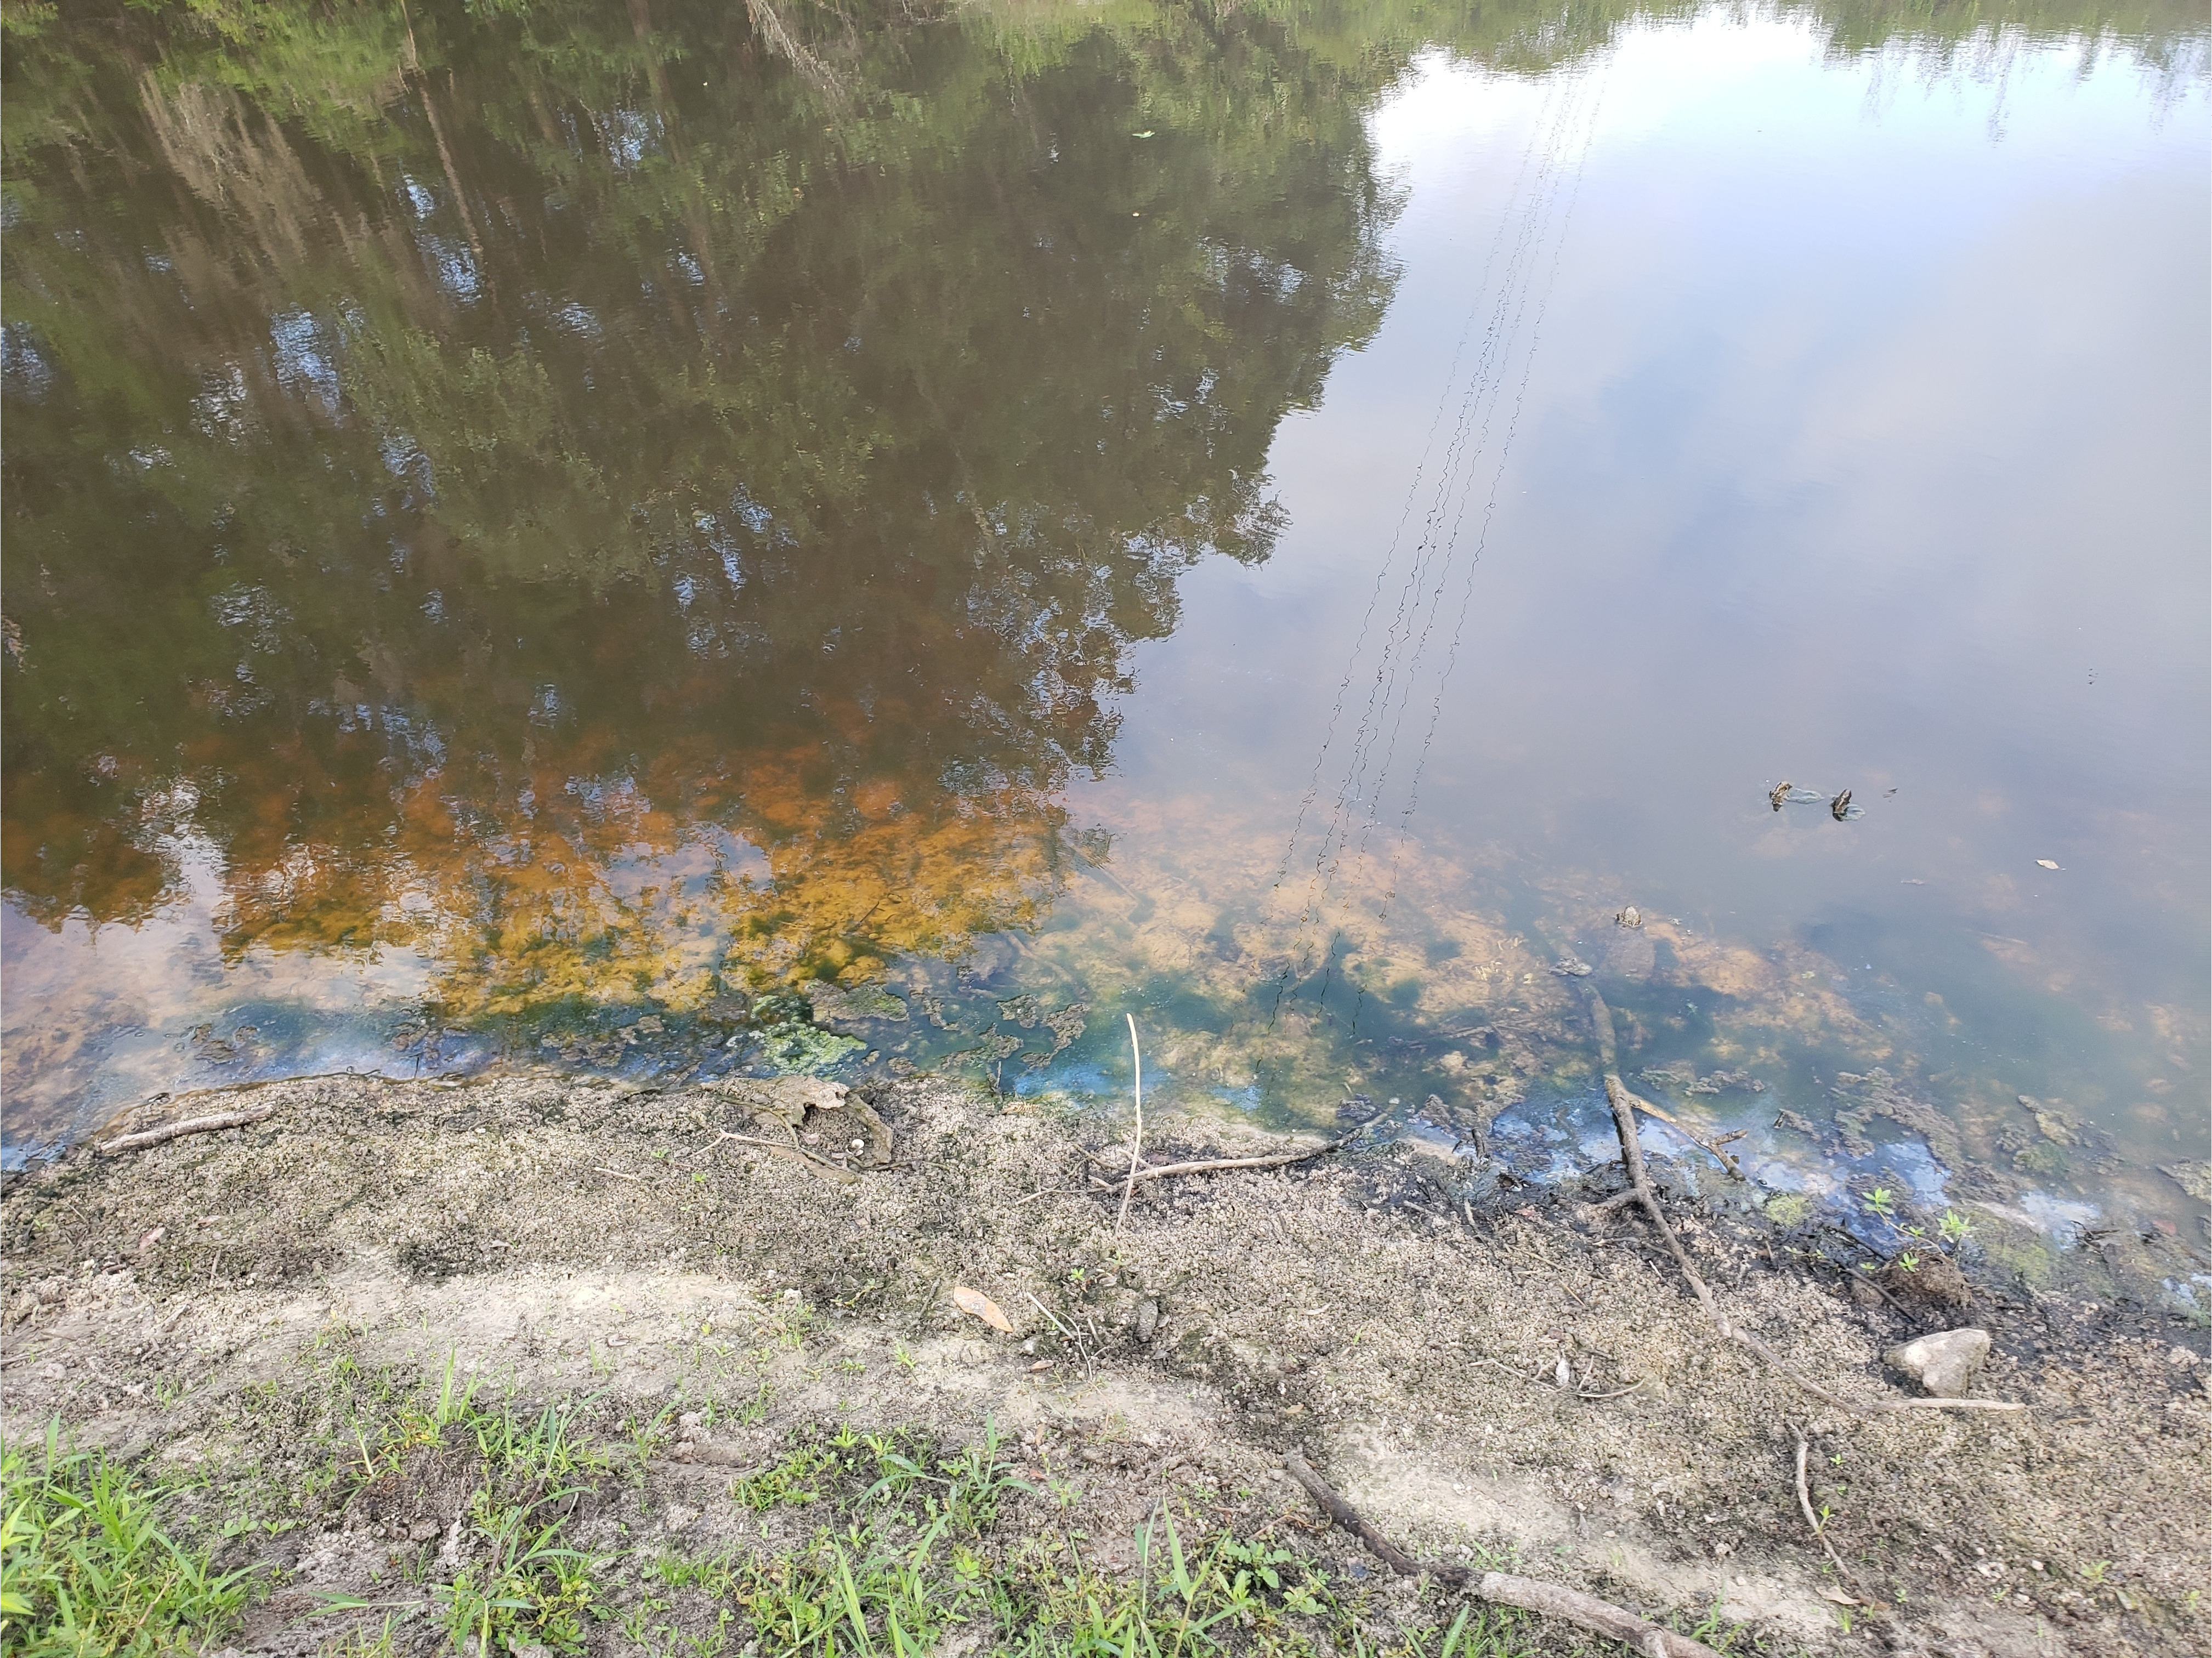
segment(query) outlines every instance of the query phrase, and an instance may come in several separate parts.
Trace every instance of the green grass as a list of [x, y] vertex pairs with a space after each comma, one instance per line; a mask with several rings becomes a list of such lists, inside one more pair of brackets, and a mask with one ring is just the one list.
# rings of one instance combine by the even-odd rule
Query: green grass
[[[260, 1570], [218, 1571], [281, 1532], [406, 1511], [410, 1486], [465, 1502], [447, 1538], [417, 1546], [395, 1535], [400, 1574], [367, 1594], [325, 1597], [322, 1649], [335, 1658], [384, 1658], [434, 1651], [507, 1658], [526, 1647], [571, 1655], [607, 1643], [666, 1658], [905, 1658], [973, 1635], [978, 1653], [1105, 1658], [1500, 1658], [1604, 1649], [1513, 1611], [1469, 1606], [1432, 1588], [1416, 1604], [1376, 1596], [1381, 1574], [1345, 1582], [1273, 1525], [1241, 1528], [1170, 1493], [1111, 1551], [1087, 1533], [1076, 1487], [1017, 1467], [992, 1424], [965, 1446], [914, 1430], [802, 1426], [766, 1462], [720, 1485], [717, 1546], [702, 1555], [629, 1541], [653, 1525], [653, 1459], [665, 1448], [673, 1405], [628, 1412], [602, 1393], [524, 1406], [445, 1367], [425, 1378], [360, 1366], [343, 1339], [310, 1359], [296, 1381], [240, 1394], [237, 1452], [190, 1477], [191, 1491], [155, 1486], [95, 1453], [65, 1453], [57, 1430], [42, 1448], [0, 1450], [7, 1504], [0, 1515], [0, 1653], [163, 1655], [205, 1650], [234, 1630]], [[768, 1396], [739, 1392], [692, 1402], [703, 1419], [757, 1420]], [[598, 1513], [586, 1546], [574, 1516]], [[1729, 1631], [1698, 1633], [1726, 1650]]]
[[[982, 1650], [1056, 1658], [1212, 1658], [1212, 1655], [1312, 1655], [1328, 1651], [1392, 1658], [1504, 1658], [1528, 1649], [1529, 1623], [1517, 1613], [1474, 1608], [1384, 1634], [1364, 1591], [1342, 1592], [1315, 1563], [1278, 1542], [1180, 1516], [1164, 1500], [1133, 1537], [1136, 1573], [1103, 1571], [1090, 1559], [1086, 1536], [1073, 1528], [1066, 1491], [1038, 1491], [1001, 1458], [996, 1430], [988, 1423], [981, 1439], [947, 1455], [930, 1453], [912, 1436], [799, 1433], [780, 1459], [732, 1484], [731, 1496], [752, 1513], [823, 1511], [825, 1519], [805, 1540], [765, 1550], [737, 1546], [707, 1559], [661, 1552], [642, 1574], [670, 1598], [650, 1600], [651, 1615], [624, 1623], [633, 1641], [674, 1658], [716, 1658], [744, 1643], [765, 1658], [909, 1658], [959, 1631], [984, 1634]], [[1008, 1503], [1028, 1498], [1019, 1525], [1009, 1522]], [[688, 1599], [692, 1617], [671, 1619]]]
[[0, 1650], [33, 1658], [58, 1655], [151, 1655], [193, 1650], [228, 1631], [245, 1606], [252, 1575], [249, 1570], [216, 1573], [208, 1552], [179, 1546], [164, 1527], [162, 1509], [171, 1491], [145, 1483], [99, 1451], [65, 1452], [58, 1425], [38, 1449], [0, 1446]]

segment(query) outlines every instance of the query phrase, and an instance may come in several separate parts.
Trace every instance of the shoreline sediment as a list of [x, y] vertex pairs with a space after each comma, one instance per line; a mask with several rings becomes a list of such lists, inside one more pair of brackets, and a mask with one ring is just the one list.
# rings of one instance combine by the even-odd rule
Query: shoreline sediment
[[[1806, 1651], [1863, 1650], [1869, 1629], [1897, 1651], [2136, 1653], [2204, 1649], [2203, 1466], [2212, 1434], [2200, 1333], [2160, 1313], [1981, 1284], [1948, 1321], [1989, 1328], [1996, 1344], [1975, 1391], [2032, 1406], [2017, 1416], [1834, 1412], [1717, 1343], [1646, 1228], [1554, 1192], [1489, 1210], [1446, 1199], [1437, 1161], [1405, 1144], [1140, 1185], [1120, 1235], [1072, 1119], [925, 1078], [871, 1090], [895, 1148], [842, 1185], [723, 1136], [747, 1122], [726, 1093], [513, 1075], [453, 1084], [327, 1078], [259, 1088], [268, 1119], [106, 1158], [83, 1145], [5, 1187], [7, 1438], [27, 1445], [47, 1426], [166, 1473], [280, 1465], [301, 1497], [283, 1528], [231, 1538], [222, 1558], [269, 1569], [238, 1643], [251, 1650], [319, 1651], [313, 1594], [367, 1590], [358, 1491], [317, 1485], [329, 1448], [264, 1443], [240, 1402], [256, 1389], [295, 1388], [328, 1356], [416, 1378], [456, 1372], [532, 1401], [601, 1395], [667, 1427], [591, 1534], [760, 1548], [751, 1510], [730, 1500], [732, 1469], [770, 1467], [793, 1437], [849, 1424], [968, 1443], [991, 1422], [1043, 1485], [1066, 1487], [1109, 1572], [1158, 1504], [1202, 1501], [1222, 1525], [1288, 1539], [1344, 1586], [1371, 1582], [1370, 1616], [1413, 1627], [1442, 1589], [1410, 1603], [1342, 1533], [1324, 1534], [1282, 1462], [1297, 1452], [1419, 1558], [1498, 1560], [1686, 1627], [1706, 1619]], [[1682, 1209], [1682, 1240], [1731, 1314], [1823, 1387], [1855, 1401], [1895, 1394], [1881, 1351], [1937, 1321], [1850, 1283], [1758, 1212], [1714, 1203]], [[1231, 1124], [1188, 1118], [1162, 1125], [1162, 1152], [1237, 1156], [1273, 1148]], [[1851, 1580], [1842, 1580], [1802, 1517], [1792, 1464], [1799, 1430], [1817, 1448], [1812, 1497]], [[1003, 1335], [957, 1309], [956, 1284], [990, 1297], [1014, 1327]], [[585, 1636], [590, 1651], [632, 1649], [604, 1623]], [[685, 1412], [732, 1425], [683, 1438]]]

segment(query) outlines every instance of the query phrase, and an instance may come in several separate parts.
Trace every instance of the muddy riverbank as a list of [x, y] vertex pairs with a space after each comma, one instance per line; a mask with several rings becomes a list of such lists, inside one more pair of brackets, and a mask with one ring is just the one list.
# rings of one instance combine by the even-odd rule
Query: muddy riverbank
[[[653, 1091], [546, 1074], [403, 1085], [347, 1077], [258, 1089], [265, 1121], [108, 1157], [82, 1145], [5, 1190], [5, 1433], [21, 1448], [61, 1428], [171, 1486], [173, 1526], [259, 1574], [241, 1623], [213, 1644], [303, 1654], [391, 1629], [392, 1605], [447, 1606], [480, 1547], [487, 1451], [453, 1463], [455, 1395], [575, 1412], [623, 1452], [566, 1499], [562, 1538], [598, 1574], [577, 1617], [515, 1633], [512, 1649], [779, 1651], [755, 1586], [884, 1497], [838, 1461], [838, 1444], [923, 1445], [949, 1459], [994, 1433], [1012, 1487], [973, 1527], [976, 1582], [996, 1585], [1057, 1536], [1100, 1584], [1149, 1583], [1148, 1521], [1281, 1552], [1277, 1586], [1214, 1634], [1276, 1650], [1410, 1650], [1456, 1615], [1450, 1591], [1396, 1581], [1319, 1515], [1281, 1467], [1298, 1450], [1390, 1535], [1430, 1561], [1507, 1563], [1748, 1650], [2132, 1654], [2207, 1649], [2204, 1336], [2157, 1314], [1993, 1280], [1965, 1284], [1966, 1306], [1924, 1305], [1850, 1283], [1801, 1236], [1723, 1202], [1682, 1207], [1684, 1241], [1730, 1314], [1828, 1391], [1855, 1401], [1902, 1396], [1881, 1353], [1919, 1330], [1974, 1323], [1995, 1339], [1974, 1393], [2031, 1406], [2027, 1412], [1840, 1412], [1716, 1341], [1644, 1222], [1586, 1206], [1600, 1193], [1509, 1193], [1488, 1211], [1455, 1197], [1449, 1163], [1403, 1143], [1352, 1147], [1292, 1166], [1141, 1184], [1122, 1228], [1094, 1171], [1115, 1150], [1097, 1125], [921, 1078], [871, 1091], [885, 1143], [811, 1116], [801, 1158], [768, 1149], [754, 1102], [700, 1088]], [[1005, 1601], [939, 1606], [938, 1651], [998, 1650]], [[1265, 1150], [1237, 1125], [1188, 1118], [1161, 1125], [1156, 1156]], [[1583, 1650], [1583, 1637], [1528, 1621], [1496, 1627], [1497, 1649]], [[1794, 1479], [1799, 1430], [1811, 1443], [1808, 1492], [1843, 1570], [1809, 1532]], [[988, 1296], [1013, 1327], [1003, 1333], [954, 1304], [956, 1284]], [[398, 1623], [395, 1650], [438, 1637], [428, 1616]], [[821, 1478], [788, 1501], [800, 1465]]]

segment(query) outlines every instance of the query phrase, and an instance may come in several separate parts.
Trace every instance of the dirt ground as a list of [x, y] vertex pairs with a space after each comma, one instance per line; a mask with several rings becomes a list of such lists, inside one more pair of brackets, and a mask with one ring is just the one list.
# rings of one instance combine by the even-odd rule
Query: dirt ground
[[[992, 1420], [1034, 1472], [1068, 1480], [1105, 1565], [1133, 1568], [1132, 1533], [1165, 1491], [1255, 1525], [1274, 1519], [1354, 1579], [1382, 1571], [1341, 1533], [1323, 1533], [1281, 1461], [1297, 1449], [1384, 1531], [1424, 1559], [1501, 1561], [1653, 1614], [1719, 1615], [1765, 1650], [1969, 1655], [2156, 1655], [2209, 1651], [2206, 1339], [2160, 1315], [2048, 1292], [1977, 1285], [1972, 1304], [1919, 1315], [1860, 1287], [1752, 1208], [1682, 1206], [1685, 1238], [1729, 1313], [1829, 1390], [1856, 1400], [1901, 1396], [1881, 1352], [1917, 1330], [1977, 1323], [1996, 1342], [1975, 1392], [2032, 1406], [2027, 1412], [1840, 1413], [1713, 1339], [1643, 1221], [1583, 1206], [1592, 1193], [1516, 1192], [1479, 1207], [1444, 1159], [1402, 1142], [1292, 1165], [1144, 1184], [1121, 1230], [1087, 1153], [1113, 1154], [1099, 1126], [924, 1078], [870, 1090], [892, 1154], [854, 1133], [843, 1184], [722, 1133], [760, 1133], [744, 1102], [700, 1088], [657, 1091], [550, 1074], [406, 1085], [345, 1077], [261, 1088], [266, 1121], [108, 1157], [81, 1146], [0, 1197], [7, 1312], [0, 1428], [20, 1443], [58, 1418], [83, 1442], [169, 1468], [284, 1456], [240, 1401], [291, 1379], [319, 1344], [434, 1376], [447, 1362], [538, 1399], [594, 1390], [623, 1402], [732, 1400], [711, 1430], [671, 1437], [603, 1528], [738, 1536], [729, 1483], [810, 1424], [872, 1424], [963, 1441]], [[307, 1618], [317, 1590], [358, 1588], [378, 1550], [355, 1506], [260, 1543], [286, 1578], [246, 1625], [247, 1650], [312, 1652], [327, 1631]], [[1160, 1124], [1152, 1156], [1257, 1150], [1262, 1137], [1231, 1123], [1187, 1119]], [[1812, 1443], [1810, 1496], [1851, 1576], [1839, 1580], [1802, 1515], [1793, 1479], [1798, 1429]], [[991, 1297], [1014, 1327], [1002, 1334], [953, 1304], [956, 1284]], [[629, 1651], [610, 1625], [592, 1650]]]

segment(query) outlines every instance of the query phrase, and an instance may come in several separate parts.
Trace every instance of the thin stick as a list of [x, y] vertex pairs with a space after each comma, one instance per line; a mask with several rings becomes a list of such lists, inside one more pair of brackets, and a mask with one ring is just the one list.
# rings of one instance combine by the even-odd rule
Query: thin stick
[[1740, 1163], [1717, 1143], [1707, 1139], [1677, 1117], [1633, 1092], [1628, 1092], [1628, 1098], [1634, 1107], [1673, 1128], [1692, 1144], [1718, 1161], [1729, 1174], [1740, 1179], [1743, 1177]]
[[274, 1115], [279, 1108], [271, 1104], [192, 1119], [124, 1136], [99, 1145], [96, 1149], [103, 1154], [112, 1155], [159, 1145], [184, 1136], [252, 1125]]
[[1796, 1442], [1796, 1492], [1809, 1527], [1841, 1576], [1856, 1588], [1859, 1584], [1826, 1537], [1822, 1521], [1816, 1517], [1810, 1502], [1807, 1468], [1808, 1448], [1805, 1433], [1792, 1424]]
[[1079, 1357], [1084, 1363], [1087, 1372], [1091, 1367], [1091, 1355], [1079, 1338], [1057, 1318], [1032, 1292], [1024, 1291], [1025, 1295], [1075, 1351]]
[[1395, 1572], [1408, 1576], [1427, 1576], [1462, 1587], [1480, 1600], [1555, 1617], [1629, 1646], [1650, 1658], [1719, 1658], [1713, 1649], [1695, 1639], [1670, 1631], [1626, 1610], [1577, 1592], [1533, 1579], [1497, 1572], [1477, 1573], [1466, 1567], [1422, 1564], [1393, 1545], [1314, 1472], [1303, 1458], [1294, 1454], [1285, 1457], [1285, 1468], [1326, 1511], [1333, 1521], [1359, 1539], [1368, 1550]]
[[1845, 1400], [1795, 1372], [1778, 1355], [1753, 1336], [1732, 1323], [1692, 1262], [1668, 1219], [1644, 1162], [1634, 1114], [1634, 1096], [1618, 1077], [1615, 1045], [1609, 1010], [1595, 988], [1585, 985], [1601, 1059], [1604, 1082], [1633, 1197], [1656, 1228], [1685, 1279], [1721, 1335], [1746, 1349], [1801, 1388], [1834, 1407], [1858, 1415], [1918, 1409], [1986, 1410], [2009, 1412], [2028, 1410], [2025, 1404], [1984, 1400], [1897, 1398], [1863, 1403]]
[[1141, 1154], [1142, 1118], [1141, 1055], [1137, 1029], [1132, 1012], [1127, 1015], [1133, 1053], [1135, 1118], [1130, 1169], [1114, 1229], [1118, 1234], [1125, 1221], [1137, 1179]]
[[1130, 1178], [1137, 1182], [1179, 1175], [1244, 1169], [1267, 1169], [1285, 1166], [1338, 1151], [1389, 1114], [1389, 1108], [1365, 1120], [1344, 1134], [1323, 1145], [1293, 1151], [1261, 1157], [1204, 1159], [1139, 1169]]
[[852, 1185], [859, 1182], [859, 1174], [811, 1157], [797, 1146], [770, 1139], [719, 1130], [716, 1145], [726, 1140], [757, 1148], [775, 1156], [795, 1162], [817, 1177], [836, 1185]]

